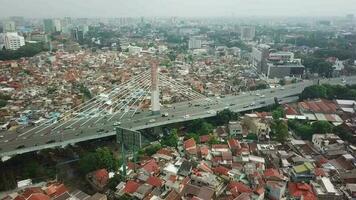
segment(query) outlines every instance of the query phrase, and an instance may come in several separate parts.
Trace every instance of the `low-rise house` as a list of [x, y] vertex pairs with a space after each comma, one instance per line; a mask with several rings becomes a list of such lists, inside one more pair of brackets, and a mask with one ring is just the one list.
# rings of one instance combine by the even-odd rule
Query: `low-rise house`
[[215, 199], [215, 191], [211, 188], [206, 186], [200, 187], [189, 183], [185, 185], [181, 193], [180, 193], [182, 197], [186, 198], [189, 197], [192, 199], [198, 199], [211, 200]]
[[311, 181], [311, 185], [313, 189], [314, 192], [318, 198], [318, 199], [329, 200], [334, 200], [342, 198], [343, 195], [342, 194], [339, 190], [337, 190], [331, 182], [329, 178], [325, 177], [317, 177], [315, 181]]
[[340, 137], [334, 134], [313, 134], [312, 139], [313, 144], [321, 151], [323, 152], [327, 152], [331, 150], [345, 150], [344, 141], [340, 139]]
[[288, 185], [288, 189], [290, 196], [295, 198], [309, 200], [316, 200], [318, 199], [314, 193], [312, 188], [309, 184], [305, 183], [299, 183], [289, 182]]
[[232, 137], [242, 137], [242, 127], [240, 122], [238, 121], [230, 121], [228, 125], [229, 135]]
[[266, 187], [267, 193], [266, 195], [269, 199], [280, 200], [284, 197], [286, 189], [287, 183], [283, 181], [267, 181], [266, 183]]
[[313, 179], [314, 179], [315, 175], [314, 174], [314, 169], [315, 167], [309, 162], [304, 162], [306, 163], [295, 166], [291, 169], [291, 176], [292, 180], [296, 182], [309, 181]]

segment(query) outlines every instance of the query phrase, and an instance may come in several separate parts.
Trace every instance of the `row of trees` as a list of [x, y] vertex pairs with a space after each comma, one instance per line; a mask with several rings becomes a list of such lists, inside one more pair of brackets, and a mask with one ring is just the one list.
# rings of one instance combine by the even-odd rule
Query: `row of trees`
[[7, 49], [0, 50], [0, 60], [13, 60], [18, 59], [24, 57], [31, 57], [43, 51], [48, 50], [43, 43], [26, 43], [25, 45], [16, 50], [5, 50]]
[[288, 123], [289, 126], [295, 133], [296, 134], [304, 140], [311, 140], [314, 133], [315, 134], [320, 134], [331, 133], [333, 130], [333, 125], [326, 121], [318, 121], [311, 123], [307, 121], [295, 120], [289, 120]]
[[346, 86], [340, 85], [334, 85], [325, 84], [321, 85], [316, 85], [310, 86], [304, 89], [300, 96], [301, 100], [305, 99], [322, 98], [333, 99], [337, 98], [346, 99], [355, 99], [356, 97], [356, 85], [344, 85]]

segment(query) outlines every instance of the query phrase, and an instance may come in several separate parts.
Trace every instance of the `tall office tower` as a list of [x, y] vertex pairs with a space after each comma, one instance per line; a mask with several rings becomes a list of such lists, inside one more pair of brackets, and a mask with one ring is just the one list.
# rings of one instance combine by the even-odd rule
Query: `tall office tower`
[[242, 26], [240, 32], [241, 41], [242, 40], [246, 41], [250, 41], [254, 39], [255, 35], [255, 27], [251, 26]]
[[44, 32], [49, 33], [51, 33], [55, 31], [55, 27], [54, 23], [52, 19], [44, 19], [43, 22], [43, 26], [44, 24], [43, 29], [44, 27]]
[[58, 19], [54, 19], [53, 21], [54, 27], [54, 31], [57, 32], [61, 32], [62, 30], [61, 21]]

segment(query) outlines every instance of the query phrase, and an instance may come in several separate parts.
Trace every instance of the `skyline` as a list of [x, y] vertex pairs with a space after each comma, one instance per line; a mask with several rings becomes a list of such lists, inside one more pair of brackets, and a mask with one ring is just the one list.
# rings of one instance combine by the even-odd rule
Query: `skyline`
[[128, 1], [120, 0], [104, 0], [100, 1], [96, 0], [78, 0], [74, 1], [68, 0], [57, 1], [39, 0], [29, 0], [25, 1], [19, 0], [0, 0], [0, 4], [5, 8], [0, 13], [0, 18], [5, 18], [11, 16], [21, 16], [33, 18], [70, 17], [106, 18], [119, 17], [171, 17], [169, 16], [181, 17], [275, 17], [283, 16], [287, 17], [308, 16], [313, 17], [344, 16], [347, 14], [355, 14], [356, 4], [354, 0], [341, 0], [336, 2], [331, 0], [315, 0], [311, 1], [303, 0], [298, 1], [284, 0], [269, 0], [268, 2], [264, 0], [251, 0], [248, 2], [241, 0], [154, 0], [147, 1], [141, 0], [132, 0]]

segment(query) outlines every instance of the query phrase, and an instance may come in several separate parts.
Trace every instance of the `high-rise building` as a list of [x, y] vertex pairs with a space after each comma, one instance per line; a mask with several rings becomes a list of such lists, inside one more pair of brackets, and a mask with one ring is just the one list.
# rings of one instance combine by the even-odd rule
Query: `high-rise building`
[[11, 32], [15, 32], [16, 30], [15, 22], [13, 21], [5, 21], [3, 25], [3, 31], [4, 33]]
[[43, 26], [44, 32], [49, 33], [51, 33], [55, 31], [55, 27], [54, 23], [52, 19], [44, 19], [43, 22]]
[[25, 45], [25, 40], [23, 36], [18, 35], [18, 33], [16, 32], [9, 32], [7, 33], [1, 33], [0, 36], [0, 47], [2, 50], [5, 46], [5, 49], [12, 50], [16, 50], [20, 48], [20, 47]]
[[202, 45], [202, 43], [201, 39], [194, 37], [193, 37], [189, 39], [188, 45], [189, 49], [200, 49]]
[[62, 30], [61, 21], [58, 19], [54, 19], [53, 21], [54, 27], [54, 31], [57, 32], [61, 32]]
[[257, 71], [261, 73], [262, 72], [266, 71], [267, 64], [267, 60], [269, 56], [269, 52], [270, 46], [263, 44], [261, 44], [257, 46], [252, 48], [252, 54], [251, 52], [252, 62], [253, 66], [257, 69]]
[[255, 37], [255, 27], [251, 26], [242, 26], [240, 32], [240, 34], [241, 40], [248, 41], [250, 41], [254, 39]]

